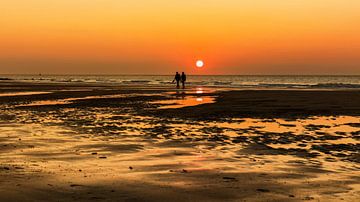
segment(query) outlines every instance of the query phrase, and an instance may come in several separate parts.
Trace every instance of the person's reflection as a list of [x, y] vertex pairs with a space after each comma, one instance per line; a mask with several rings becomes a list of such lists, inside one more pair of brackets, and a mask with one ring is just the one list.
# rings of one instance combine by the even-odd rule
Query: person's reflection
[[181, 90], [177, 90], [176, 93], [176, 95], [175, 95], [177, 99], [185, 99], [186, 95], [186, 93], [185, 92]]
[[181, 94], [181, 99], [185, 99], [186, 95], [187, 94], [183, 91]]

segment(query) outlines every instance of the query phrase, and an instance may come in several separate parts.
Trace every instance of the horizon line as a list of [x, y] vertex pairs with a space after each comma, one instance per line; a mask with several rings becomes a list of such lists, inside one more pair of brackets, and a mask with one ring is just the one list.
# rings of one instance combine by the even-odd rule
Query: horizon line
[[[51, 73], [41, 74], [21, 73], [10, 73], [4, 74], [0, 73], [0, 75], [5, 76], [19, 75], [28, 76], [171, 76], [174, 74], [110, 74], [106, 73], [104, 74], [100, 73], [82, 74], [78, 73], [68, 74], [57, 74]], [[360, 76], [360, 74], [187, 74], [190, 76]]]

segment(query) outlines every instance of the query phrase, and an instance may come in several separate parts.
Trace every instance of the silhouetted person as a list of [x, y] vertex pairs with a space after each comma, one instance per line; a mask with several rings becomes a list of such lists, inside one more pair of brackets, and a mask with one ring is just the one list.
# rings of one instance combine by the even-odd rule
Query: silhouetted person
[[181, 77], [179, 73], [177, 71], [174, 78], [174, 80], [172, 82], [174, 83], [175, 80], [177, 84], [177, 88], [179, 88], [180, 87], [179, 82], [180, 84]]
[[181, 79], [182, 87], [185, 88], [186, 76], [184, 72], [182, 72]]

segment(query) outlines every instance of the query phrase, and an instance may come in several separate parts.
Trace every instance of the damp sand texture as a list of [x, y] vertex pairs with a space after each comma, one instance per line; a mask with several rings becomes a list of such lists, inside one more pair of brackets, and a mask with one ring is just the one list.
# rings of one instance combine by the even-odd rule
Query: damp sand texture
[[278, 90], [274, 89], [260, 90], [237, 90], [190, 87], [185, 90], [177, 90], [169, 87], [121, 86], [86, 84], [30, 84], [4, 81], [0, 83], [0, 130], [0, 201], [227, 201], [357, 201], [360, 197], [360, 92], [356, 90]]

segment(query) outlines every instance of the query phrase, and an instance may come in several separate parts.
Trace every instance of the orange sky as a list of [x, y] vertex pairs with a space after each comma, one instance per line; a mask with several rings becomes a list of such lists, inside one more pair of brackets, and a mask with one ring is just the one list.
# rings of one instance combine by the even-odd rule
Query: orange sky
[[[360, 74], [360, 0], [354, 0], [219, 0], [50, 0], [1, 0], [0, 5], [0, 74], [15, 73], [96, 74], [171, 74], [175, 71], [186, 71], [190, 74]], [[205, 60], [205, 69], [195, 69], [195, 62], [197, 58]]]

